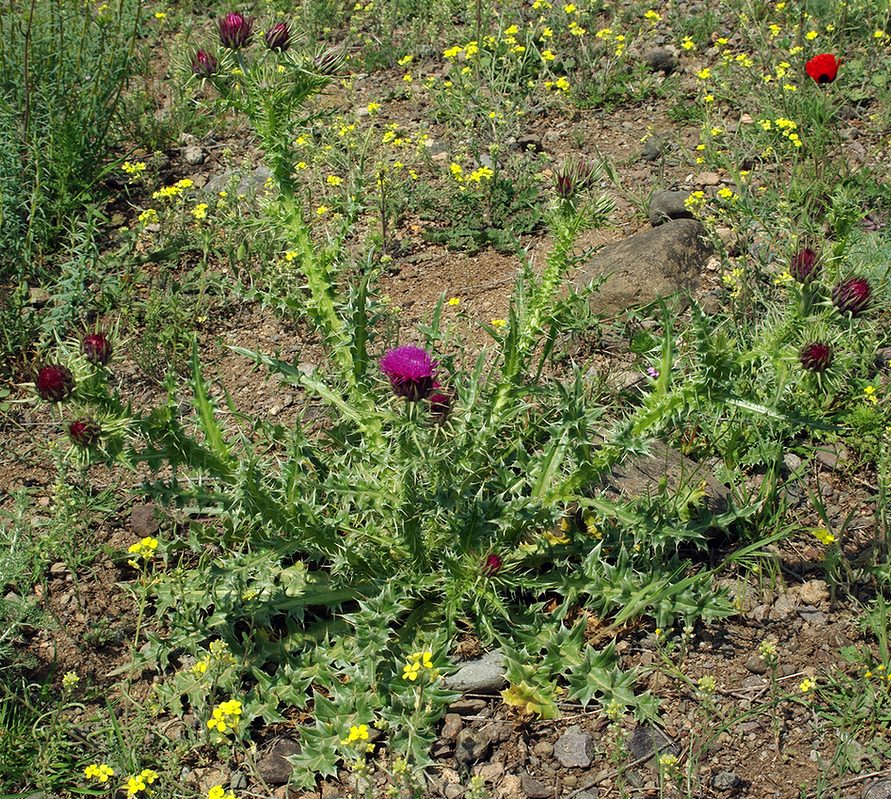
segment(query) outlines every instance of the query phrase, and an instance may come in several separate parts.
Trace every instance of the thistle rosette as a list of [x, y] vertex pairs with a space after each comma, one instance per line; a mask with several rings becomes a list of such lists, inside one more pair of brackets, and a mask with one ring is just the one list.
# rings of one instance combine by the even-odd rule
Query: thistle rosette
[[68, 398], [74, 390], [75, 383], [72, 373], [67, 367], [56, 364], [47, 364], [39, 370], [35, 383], [38, 395], [43, 399], [49, 402], [60, 402]]
[[237, 50], [244, 48], [250, 43], [252, 32], [253, 20], [238, 12], [228, 12], [219, 22], [219, 35], [222, 46], [228, 49]]
[[856, 317], [866, 311], [870, 304], [872, 289], [868, 279], [861, 277], [852, 277], [841, 282], [834, 287], [831, 296], [832, 302], [841, 314]]
[[408, 345], [398, 347], [386, 353], [380, 360], [379, 365], [380, 369], [388, 378], [395, 393], [411, 402], [416, 402], [427, 398], [433, 389], [436, 363], [423, 348]]

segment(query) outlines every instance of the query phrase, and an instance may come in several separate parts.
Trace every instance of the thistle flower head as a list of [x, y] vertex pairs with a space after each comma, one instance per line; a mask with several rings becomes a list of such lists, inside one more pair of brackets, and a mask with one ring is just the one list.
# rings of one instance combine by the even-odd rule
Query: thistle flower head
[[386, 353], [381, 359], [379, 365], [381, 370], [389, 379], [395, 393], [410, 401], [415, 402], [428, 397], [434, 386], [434, 373], [436, 365], [432, 358], [424, 349], [410, 345], [398, 347]]
[[87, 360], [96, 365], [106, 365], [110, 359], [112, 354], [112, 346], [110, 341], [105, 334], [96, 332], [85, 336], [82, 342], [81, 349], [82, 353]]
[[501, 569], [503, 565], [502, 559], [496, 554], [490, 553], [485, 557], [483, 571], [488, 575], [493, 575]]
[[815, 56], [807, 62], [805, 68], [808, 75], [817, 83], [822, 85], [834, 81], [837, 75], [840, 63], [834, 54], [824, 53]]
[[87, 448], [95, 445], [100, 440], [101, 430], [98, 424], [92, 420], [88, 419], [78, 419], [70, 424], [68, 430], [69, 436], [73, 443], [82, 448]]
[[277, 50], [284, 53], [288, 48], [290, 44], [290, 31], [286, 22], [279, 22], [272, 26], [265, 34], [265, 40], [267, 47], [271, 50]]
[[853, 277], [839, 283], [833, 288], [831, 297], [834, 305], [840, 313], [857, 316], [864, 312], [869, 306], [872, 290], [870, 284], [866, 278], [860, 277]]
[[579, 192], [589, 187], [595, 173], [594, 165], [590, 162], [582, 159], [567, 159], [555, 175], [555, 189], [558, 196], [561, 200], [572, 201]]
[[70, 370], [62, 365], [52, 364], [43, 367], [39, 370], [36, 380], [36, 389], [40, 397], [47, 401], [54, 402], [61, 401], [69, 397], [74, 388], [74, 379]]
[[251, 39], [253, 20], [238, 12], [228, 12], [219, 22], [220, 43], [226, 48], [234, 50], [240, 49], [248, 45]]
[[192, 59], [191, 64], [192, 73], [203, 78], [207, 78], [216, 74], [218, 67], [218, 63], [215, 56], [203, 50], [199, 49]]
[[821, 373], [827, 369], [831, 364], [833, 360], [833, 351], [830, 345], [824, 342], [818, 341], [806, 343], [800, 353], [800, 361], [803, 367], [808, 370], [817, 373]]
[[818, 270], [817, 263], [817, 253], [811, 248], [805, 247], [796, 253], [791, 260], [789, 268], [789, 272], [796, 281], [803, 284], [811, 282], [816, 276]]

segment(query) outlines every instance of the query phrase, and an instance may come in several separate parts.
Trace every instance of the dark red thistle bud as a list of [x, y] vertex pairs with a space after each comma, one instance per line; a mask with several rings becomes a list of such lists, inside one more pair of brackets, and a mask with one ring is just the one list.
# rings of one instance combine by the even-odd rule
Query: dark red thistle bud
[[824, 371], [831, 365], [833, 358], [833, 351], [829, 344], [822, 342], [812, 342], [805, 345], [800, 352], [800, 361], [803, 367], [810, 371], [819, 373]]
[[857, 316], [867, 309], [871, 295], [871, 286], [865, 278], [859, 277], [852, 277], [835, 286], [832, 292], [832, 301], [840, 313]]
[[112, 353], [112, 346], [108, 338], [103, 333], [94, 333], [86, 336], [82, 342], [82, 353], [88, 361], [96, 365], [106, 365], [110, 360]]
[[93, 446], [99, 442], [101, 430], [98, 424], [92, 420], [86, 419], [79, 419], [70, 424], [68, 430], [69, 436], [75, 445], [86, 448]]
[[817, 255], [815, 251], [809, 248], [804, 248], [793, 256], [790, 264], [789, 271], [793, 278], [800, 283], [804, 284], [810, 282], [815, 278], [817, 271]]
[[828, 53], [824, 53], [815, 56], [808, 61], [805, 68], [807, 73], [816, 83], [821, 84], [829, 83], [834, 81], [837, 75], [840, 63], [838, 59], [832, 54]]
[[434, 374], [436, 364], [428, 353], [421, 348], [413, 346], [400, 346], [386, 353], [380, 360], [380, 369], [389, 379], [395, 393], [413, 402], [428, 398], [435, 385]]
[[569, 201], [573, 200], [578, 193], [589, 187], [595, 169], [592, 164], [583, 160], [568, 159], [555, 174], [555, 190], [560, 199]]
[[74, 379], [69, 369], [60, 365], [46, 365], [39, 370], [36, 381], [36, 388], [39, 395], [46, 401], [55, 402], [61, 401], [70, 396], [74, 388]]
[[315, 56], [313, 60], [313, 67], [320, 75], [330, 76], [338, 74], [342, 69], [346, 59], [346, 54], [341, 49], [328, 49]]
[[209, 53], [203, 50], [198, 50], [192, 60], [191, 65], [193, 74], [203, 78], [208, 78], [216, 74], [218, 67], [218, 63], [216, 57]]
[[440, 417], [445, 417], [450, 413], [453, 399], [451, 395], [437, 391], [429, 395], [428, 400], [430, 404], [430, 409], [433, 414]]
[[498, 555], [491, 553], [485, 557], [483, 571], [488, 575], [493, 575], [501, 569], [503, 565], [502, 559]]
[[219, 21], [219, 32], [221, 44], [228, 49], [236, 50], [245, 47], [250, 42], [252, 31], [253, 20], [237, 12], [230, 12]]
[[271, 50], [278, 50], [282, 52], [286, 51], [290, 44], [290, 32], [287, 23], [283, 22], [279, 22], [267, 31], [265, 35], [265, 40], [267, 47]]

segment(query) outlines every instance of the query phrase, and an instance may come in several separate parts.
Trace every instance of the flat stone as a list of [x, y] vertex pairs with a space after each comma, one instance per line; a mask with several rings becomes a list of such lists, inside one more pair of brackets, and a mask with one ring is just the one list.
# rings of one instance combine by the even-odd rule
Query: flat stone
[[705, 483], [705, 494], [703, 501], [706, 509], [715, 515], [724, 512], [728, 509], [729, 490], [713, 476], [712, 470], [705, 465], [696, 462], [662, 442], [656, 441], [651, 446], [649, 455], [632, 457], [628, 462], [615, 466], [606, 481], [612, 488], [629, 499], [639, 499], [657, 494], [663, 481], [669, 493], [675, 494], [686, 488]]
[[694, 181], [693, 181], [696, 185], [704, 187], [712, 187], [720, 185], [721, 181], [721, 177], [717, 173], [711, 172], [702, 172], [695, 176]]
[[680, 754], [680, 748], [675, 742], [659, 729], [655, 727], [637, 726], [632, 732], [627, 741], [627, 746], [629, 754], [633, 760], [641, 760], [651, 757], [656, 754]]
[[507, 774], [502, 779], [496, 787], [495, 785], [494, 793], [495, 799], [521, 799], [523, 796], [521, 778], [515, 774]]
[[131, 510], [130, 521], [131, 530], [136, 536], [141, 537], [153, 536], [159, 529], [159, 522], [155, 514], [156, 505], [150, 502], [139, 505], [134, 505]]
[[464, 693], [490, 693], [499, 690], [506, 684], [505, 671], [502, 653], [496, 649], [478, 659], [469, 661], [459, 668], [457, 672], [446, 677], [443, 681], [444, 687], [449, 690]]
[[448, 708], [450, 712], [458, 714], [462, 716], [476, 715], [486, 708], [487, 704], [486, 700], [478, 699], [462, 698], [450, 704]]
[[276, 741], [261, 755], [257, 762], [257, 772], [267, 784], [277, 786], [287, 784], [293, 771], [293, 765], [285, 758], [299, 754], [300, 750], [299, 744], [292, 739], [284, 738]]
[[649, 206], [649, 222], [655, 227], [673, 219], [693, 219], [695, 214], [684, 204], [690, 194], [684, 191], [660, 190], [654, 193], [651, 198]]
[[771, 621], [781, 621], [787, 619], [795, 613], [799, 607], [799, 603], [795, 597], [790, 594], [784, 594], [777, 599], [770, 611], [769, 617]]
[[553, 794], [553, 790], [549, 788], [542, 782], [527, 773], [521, 774], [521, 784], [524, 794], [531, 799], [546, 799]]
[[442, 729], [440, 735], [441, 738], [447, 741], [451, 741], [455, 740], [463, 727], [463, 721], [461, 716], [456, 713], [447, 713], [445, 717]]
[[617, 243], [604, 247], [576, 272], [571, 281], [577, 288], [582, 290], [595, 280], [603, 280], [597, 291], [591, 294], [589, 301], [593, 313], [609, 316], [622, 314], [633, 308], [655, 302], [681, 292], [694, 291], [698, 286], [714, 249], [707, 240], [705, 228], [698, 220], [680, 219], [670, 221], [657, 227], [643, 230]]
[[653, 72], [662, 72], [667, 75], [672, 73], [678, 68], [678, 58], [670, 51], [662, 47], [657, 47], [649, 50], [644, 54], [643, 59], [649, 69]]
[[891, 799], [891, 779], [884, 779], [864, 787], [862, 795], [862, 799]]
[[457, 735], [455, 750], [455, 757], [457, 762], [465, 766], [469, 766], [486, 758], [491, 750], [491, 739], [478, 730], [468, 728], [463, 730]]
[[561, 766], [565, 768], [586, 768], [590, 766], [594, 755], [594, 743], [592, 737], [578, 726], [574, 725], [565, 731], [555, 743], [553, 752], [554, 756]]
[[185, 147], [183, 150], [183, 158], [189, 165], [198, 165], [204, 163], [205, 155], [201, 147], [193, 144]]
[[741, 778], [733, 772], [729, 771], [719, 771], [712, 776], [711, 781], [711, 785], [715, 790], [723, 792], [731, 791], [743, 784]]
[[829, 600], [829, 595], [828, 584], [822, 580], [810, 580], [799, 586], [797, 592], [802, 602], [807, 605], [815, 606]]
[[801, 619], [813, 626], [825, 626], [828, 622], [826, 615], [818, 609], [811, 606], [805, 606], [798, 609], [798, 614]]
[[641, 157], [643, 161], [652, 162], [658, 160], [666, 150], [667, 145], [667, 141], [662, 135], [653, 135], [648, 137], [644, 145]]
[[761, 675], [768, 673], [769, 668], [767, 664], [761, 656], [757, 654], [753, 654], [745, 663], [745, 668], [754, 674]]

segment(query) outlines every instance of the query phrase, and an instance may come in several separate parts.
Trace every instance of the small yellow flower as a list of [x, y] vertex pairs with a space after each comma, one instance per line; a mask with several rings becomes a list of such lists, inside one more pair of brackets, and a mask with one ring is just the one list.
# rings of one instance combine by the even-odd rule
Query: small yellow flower
[[84, 773], [87, 779], [91, 779], [103, 784], [107, 783], [110, 777], [114, 776], [114, 770], [106, 764], [90, 764], [85, 768]]
[[542, 60], [547, 61], [554, 61], [556, 57], [554, 53], [550, 49], [545, 49], [541, 54]]
[[316, 214], [319, 216], [323, 216], [331, 210], [327, 205], [322, 204], [316, 208]]
[[878, 29], [873, 32], [873, 38], [880, 40], [884, 38], [888, 37], [888, 35], [884, 30]]
[[725, 200], [731, 200], [735, 199], [737, 195], [730, 189], [725, 186], [717, 191], [717, 196]]
[[877, 389], [873, 385], [869, 385], [864, 388], [864, 399], [868, 402], [874, 405], [878, 404]]
[[407, 55], [398, 60], [397, 64], [402, 67], [406, 66], [412, 63], [413, 59], [413, 54], [407, 54]]
[[507, 326], [507, 322], [505, 319], [495, 318], [490, 321], [491, 326], [497, 329], [501, 329]]
[[696, 77], [702, 80], [707, 80], [711, 78], [711, 69], [706, 67], [696, 73]]
[[371, 115], [375, 114], [380, 110], [381, 106], [379, 103], [374, 102], [370, 102], [366, 107], [367, 112]]
[[447, 59], [454, 59], [458, 57], [464, 49], [457, 45], [447, 49], [443, 52], [443, 56]]
[[128, 553], [140, 557], [145, 560], [149, 560], [153, 557], [158, 546], [158, 539], [150, 536], [147, 536], [128, 547]]
[[62, 679], [62, 685], [64, 690], [73, 690], [81, 680], [75, 671], [69, 670], [64, 675]]
[[154, 18], [160, 20], [164, 20], [167, 16], [166, 12], [155, 12], [154, 14]]
[[561, 76], [554, 84], [555, 89], [559, 90], [565, 93], [569, 91], [570, 87], [569, 81], [564, 77], [566, 76]]
[[834, 535], [825, 528], [816, 528], [811, 530], [811, 534], [820, 541], [823, 545], [829, 545], [835, 542], [836, 539]]
[[448, 299], [447, 304], [450, 306], [455, 307], [459, 306], [461, 302], [460, 298], [456, 297], [452, 297]]
[[568, 14], [576, 13], [577, 9], [576, 4], [571, 3], [563, 6], [563, 11]]
[[816, 31], [811, 30], [811, 31], [806, 32], [805, 37], [808, 41], [812, 41], [818, 37], [818, 32]]
[[812, 691], [816, 688], [816, 682], [809, 678], [805, 678], [799, 685], [800, 690], [805, 694]]
[[688, 51], [694, 49], [695, 45], [693, 41], [689, 38], [685, 38], [681, 44], [681, 48]]
[[715, 42], [718, 47], [722, 47], [727, 45], [729, 43], [729, 39], [725, 37], [719, 37]]
[[406, 73], [403, 77], [402, 80], [405, 82], [410, 83], [413, 81], [413, 77], [410, 73]]
[[193, 216], [196, 220], [202, 220], [206, 219], [208, 206], [206, 203], [199, 203], [193, 208], [191, 212]]
[[339, 186], [343, 183], [343, 179], [336, 175], [330, 175], [326, 177], [326, 183], [331, 186]]
[[208, 792], [207, 799], [235, 799], [234, 793], [230, 792], [226, 792], [223, 786], [218, 785], [211, 788]]
[[707, 104], [709, 104], [714, 103], [715, 99], [713, 94], [707, 94], [703, 97], [703, 101]]
[[644, 13], [644, 18], [647, 19], [651, 24], [655, 24], [662, 19], [661, 15], [657, 12], [651, 9]]

